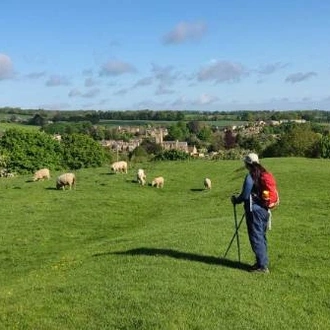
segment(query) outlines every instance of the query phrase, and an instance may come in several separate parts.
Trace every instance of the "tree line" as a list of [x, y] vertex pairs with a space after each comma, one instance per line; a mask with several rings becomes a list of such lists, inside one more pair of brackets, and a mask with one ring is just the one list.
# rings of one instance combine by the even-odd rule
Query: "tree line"
[[29, 116], [34, 117], [36, 114], [39, 121], [51, 121], [55, 122], [64, 121], [69, 121], [73, 122], [82, 121], [89, 121], [96, 124], [103, 120], [139, 120], [162, 121], [189, 121], [193, 120], [206, 121], [217, 121], [221, 120], [240, 121], [254, 121], [261, 120], [265, 121], [272, 120], [290, 120], [303, 119], [307, 121], [330, 123], [330, 112], [323, 110], [289, 110], [285, 111], [273, 110], [256, 110], [252, 111], [248, 110], [224, 111], [193, 111], [186, 110], [182, 111], [178, 110], [124, 110], [103, 111], [99, 110], [55, 110], [33, 109], [26, 109], [7, 107], [1, 107], [0, 114], [6, 114], [13, 117], [22, 116]]

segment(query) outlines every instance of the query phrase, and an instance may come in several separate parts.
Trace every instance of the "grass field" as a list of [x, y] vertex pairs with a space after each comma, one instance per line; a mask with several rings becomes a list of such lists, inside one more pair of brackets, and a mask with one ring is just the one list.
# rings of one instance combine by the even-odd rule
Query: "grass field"
[[1, 133], [7, 130], [12, 128], [26, 130], [40, 130], [40, 126], [28, 125], [16, 123], [8, 123], [0, 122], [0, 133]]
[[[237, 247], [233, 244], [225, 260], [223, 256], [234, 233], [233, 207], [230, 202], [231, 194], [240, 190], [245, 173], [240, 161], [207, 161], [167, 162], [140, 164], [130, 168], [128, 174], [111, 175], [108, 167], [78, 170], [76, 190], [55, 191], [55, 178], [59, 173], [52, 173], [51, 181], [31, 182], [31, 176], [0, 179], [1, 218], [0, 223], [1, 240], [0, 305], [0, 329], [170, 329], [298, 329], [330, 329], [330, 226], [329, 222], [330, 194], [329, 183], [330, 161], [292, 158], [264, 159], [263, 164], [276, 175], [282, 203], [273, 213], [272, 229], [268, 234], [270, 265], [271, 274], [251, 274], [245, 270], [254, 260], [248, 241], [245, 224], [240, 229], [241, 263], [237, 263]], [[137, 185], [134, 177], [138, 167], [145, 168], [148, 183], [155, 176], [165, 176], [165, 187], [161, 189]], [[212, 179], [212, 191], [203, 190], [203, 180], [206, 175]], [[242, 217], [242, 207], [238, 206], [238, 217]]]

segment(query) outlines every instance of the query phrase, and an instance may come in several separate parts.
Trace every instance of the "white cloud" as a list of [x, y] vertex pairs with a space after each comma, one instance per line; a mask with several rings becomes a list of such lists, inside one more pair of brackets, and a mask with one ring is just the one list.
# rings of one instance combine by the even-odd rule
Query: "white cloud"
[[46, 86], [50, 87], [59, 86], [65, 86], [70, 84], [68, 78], [64, 76], [58, 75], [53, 75], [49, 77], [49, 78], [46, 82]]
[[29, 79], [38, 79], [44, 77], [46, 73], [44, 71], [42, 72], [33, 72], [29, 74], [28, 73], [25, 77]]
[[273, 73], [281, 69], [285, 68], [290, 64], [286, 63], [277, 62], [275, 63], [270, 63], [262, 66], [256, 71], [260, 74], [264, 75], [268, 75]]
[[174, 94], [175, 92], [175, 91], [165, 87], [166, 86], [160, 85], [157, 88], [156, 93], [155, 91], [155, 95], [159, 95]]
[[191, 103], [190, 100], [189, 102], [185, 96], [181, 96], [175, 100], [171, 103], [171, 107], [177, 108], [181, 108], [185, 109], [187, 105]]
[[86, 78], [84, 83], [85, 87], [91, 87], [97, 85], [97, 81], [96, 81], [91, 77], [87, 77], [89, 78]]
[[10, 57], [4, 54], [1, 54], [0, 52], [0, 80], [12, 78], [13, 76], [13, 65]]
[[197, 77], [198, 81], [214, 81], [217, 83], [227, 82], [234, 81], [238, 81], [244, 76], [248, 74], [246, 70], [242, 64], [226, 61], [212, 61], [211, 64], [203, 68], [198, 72]]
[[203, 94], [199, 97], [199, 98], [197, 102], [197, 104], [202, 104], [202, 105], [215, 103], [215, 102], [219, 100], [219, 98], [215, 96], [213, 96], [205, 93]]
[[72, 89], [68, 94], [69, 97], [74, 97], [81, 96], [81, 92], [77, 89]]
[[312, 71], [310, 72], [304, 73], [300, 72], [292, 74], [286, 77], [285, 82], [289, 82], [293, 84], [299, 82], [301, 82], [310, 78], [314, 76], [317, 76], [317, 73]]
[[[159, 109], [161, 110], [165, 108], [168, 108], [168, 102], [157, 102], [153, 100], [149, 99], [147, 99], [133, 104], [132, 107], [134, 109]], [[126, 106], [125, 108], [127, 108]]]
[[100, 91], [101, 90], [97, 88], [93, 88], [95, 89], [92, 89], [82, 94], [81, 96], [85, 98], [92, 98], [98, 95], [99, 95]]
[[168, 66], [162, 67], [158, 65], [154, 64], [152, 64], [152, 72], [156, 80], [157, 79], [161, 84], [168, 85], [172, 85], [177, 78], [178, 78], [178, 73], [173, 72], [174, 68], [173, 66]]
[[93, 74], [93, 70], [91, 69], [86, 69], [82, 71], [82, 74], [85, 76], [92, 76]]
[[151, 77], [147, 77], [143, 78], [137, 81], [132, 87], [133, 88], [141, 87], [146, 86], [148, 86], [152, 84], [153, 80], [153, 78]]
[[181, 108], [188, 108], [193, 109], [197, 107], [198, 108], [216, 103], [220, 99], [217, 97], [206, 93], [202, 93], [198, 98], [194, 99], [188, 99], [187, 97], [183, 96], [180, 97], [172, 102], [170, 106], [177, 108], [183, 107]]
[[164, 44], [179, 44], [189, 40], [197, 40], [203, 37], [207, 30], [207, 25], [203, 22], [196, 22], [190, 23], [186, 22], [182, 22], [175, 26], [173, 30], [164, 35], [162, 39]]
[[128, 90], [126, 89], [119, 89], [121, 90], [117, 90], [117, 91], [112, 94], [114, 95], [123, 95], [127, 94]]
[[53, 110], [66, 110], [71, 108], [70, 104], [66, 103], [50, 103], [48, 104], [43, 104], [39, 105], [38, 109]]
[[128, 63], [121, 61], [115, 60], [111, 60], [106, 63], [103, 64], [100, 70], [99, 75], [102, 76], [116, 76], [127, 73], [134, 73], [138, 70], [132, 65]]
[[169, 94], [173, 94], [175, 92], [169, 88], [171, 86], [177, 81], [180, 79], [180, 75], [178, 72], [174, 72], [174, 67], [172, 66], [168, 66], [162, 67], [158, 65], [154, 64], [152, 64], [152, 73], [154, 77], [154, 78], [158, 83], [157, 89], [155, 93], [157, 95]]

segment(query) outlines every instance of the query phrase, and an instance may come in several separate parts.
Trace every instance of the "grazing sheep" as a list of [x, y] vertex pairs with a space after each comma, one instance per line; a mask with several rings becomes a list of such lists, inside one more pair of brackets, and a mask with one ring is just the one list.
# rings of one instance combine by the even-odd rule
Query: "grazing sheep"
[[151, 185], [154, 187], [155, 185], [156, 187], [157, 188], [163, 188], [164, 184], [164, 178], [160, 176], [161, 177], [158, 177], [154, 178]]
[[211, 180], [209, 178], [205, 178], [204, 181], [204, 187], [205, 189], [209, 189], [210, 190], [212, 185], [211, 184]]
[[49, 180], [50, 178], [50, 172], [48, 168], [45, 168], [41, 169], [35, 172], [33, 177], [33, 181], [35, 181], [44, 180], [45, 178]]
[[145, 185], [146, 181], [146, 175], [143, 169], [139, 169], [137, 173], [137, 180], [139, 184], [144, 185]]
[[111, 166], [111, 170], [115, 173], [119, 172], [120, 173], [127, 173], [128, 165], [126, 161], [117, 161], [119, 162], [114, 162]]
[[70, 191], [72, 187], [75, 186], [76, 182], [76, 179], [75, 174], [71, 173], [65, 173], [59, 176], [58, 177], [56, 181], [56, 188], [58, 189], [62, 188], [62, 190], [65, 190], [65, 186], [69, 186]]
[[15, 172], [11, 172], [6, 169], [0, 169], [0, 177], [4, 177], [11, 178], [16, 176], [17, 174]]

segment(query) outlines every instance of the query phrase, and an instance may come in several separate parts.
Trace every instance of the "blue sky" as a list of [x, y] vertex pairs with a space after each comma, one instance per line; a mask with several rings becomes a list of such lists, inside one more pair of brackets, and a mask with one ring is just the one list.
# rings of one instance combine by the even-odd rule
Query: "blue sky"
[[163, 1], [135, 0], [70, 0], [44, 1], [1, 0], [0, 31], [0, 106], [65, 110], [121, 110], [126, 109], [226, 111], [246, 109], [251, 110], [330, 109], [330, 1], [320, 0], [249, 0], [207, 0], [203, 1], [169, 0]]

